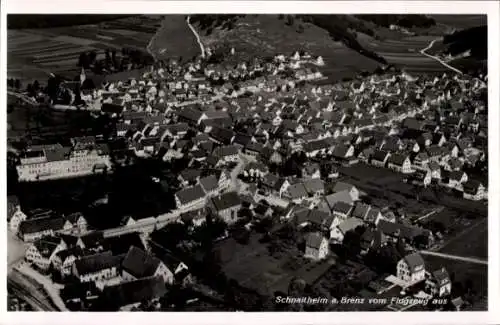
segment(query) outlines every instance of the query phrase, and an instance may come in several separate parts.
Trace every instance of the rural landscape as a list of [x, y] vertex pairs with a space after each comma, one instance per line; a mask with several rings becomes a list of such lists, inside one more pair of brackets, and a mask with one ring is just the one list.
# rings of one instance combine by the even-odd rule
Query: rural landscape
[[7, 15], [7, 72], [8, 310], [18, 311], [486, 311], [488, 304], [488, 46], [486, 15], [391, 14], [378, 15], [336, 14], [48, 15]]

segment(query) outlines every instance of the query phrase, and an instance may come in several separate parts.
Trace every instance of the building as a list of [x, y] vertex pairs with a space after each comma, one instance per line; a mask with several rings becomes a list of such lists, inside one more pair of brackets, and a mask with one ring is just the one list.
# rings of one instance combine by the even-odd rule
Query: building
[[318, 233], [310, 233], [307, 237], [306, 241], [305, 256], [306, 258], [310, 258], [316, 260], [320, 260], [324, 258], [328, 255], [329, 251], [329, 245], [328, 241], [322, 234]]
[[465, 199], [472, 200], [476, 201], [484, 199], [487, 199], [487, 193], [484, 185], [481, 183], [477, 181], [473, 180], [468, 180], [467, 182], [463, 184], [463, 198]]
[[408, 155], [402, 154], [394, 154], [389, 157], [387, 167], [397, 172], [406, 174], [411, 173], [412, 173], [412, 167], [410, 159]]
[[89, 144], [88, 141], [82, 142], [78, 139], [73, 141], [73, 147], [64, 147], [58, 144], [56, 145], [34, 146], [30, 148], [21, 156], [20, 163], [16, 168], [17, 170], [19, 181], [23, 182], [38, 181], [65, 178], [84, 176], [104, 171], [111, 170], [111, 160], [109, 154], [109, 150], [106, 145], [93, 143]]
[[217, 195], [219, 187], [218, 185], [218, 181], [215, 175], [210, 175], [199, 179], [199, 184], [203, 189], [204, 192], [207, 197], [211, 197], [215, 195]]
[[425, 280], [425, 263], [422, 257], [419, 253], [413, 253], [406, 256], [399, 261], [397, 265], [397, 277], [405, 282], [410, 285], [420, 282]]
[[21, 222], [19, 226], [19, 230], [18, 235], [23, 241], [27, 242], [31, 242], [37, 239], [39, 239], [45, 236], [52, 236], [56, 233], [63, 230], [70, 230], [74, 226], [68, 221], [63, 218], [59, 217], [54, 218], [52, 217], [45, 217], [43, 218], [29, 219]]
[[113, 256], [111, 251], [105, 251], [105, 252], [89, 255], [76, 260], [73, 265], [72, 274], [82, 282], [94, 282], [116, 277], [118, 274], [118, 269], [120, 265], [120, 258], [117, 256]]
[[37, 240], [30, 245], [27, 249], [25, 253], [25, 257], [26, 261], [32, 263], [39, 269], [45, 271], [49, 269], [52, 262], [56, 254], [61, 251], [65, 248], [65, 246], [60, 239], [52, 236], [48, 236]]
[[52, 260], [52, 264], [54, 269], [60, 272], [62, 277], [68, 276], [71, 274], [73, 266], [76, 260], [84, 255], [84, 250], [77, 246], [76, 247], [68, 248], [57, 252]]
[[174, 275], [161, 260], [153, 256], [134, 246], [131, 246], [122, 263], [122, 278], [126, 281], [130, 281], [143, 278], [152, 277], [161, 277], [164, 281], [166, 283], [172, 284], [174, 280]]
[[227, 192], [212, 199], [211, 202], [212, 203], [211, 207], [214, 213], [228, 224], [234, 223], [237, 219], [239, 209], [240, 210], [242, 202], [240, 198], [236, 192]]
[[197, 185], [178, 191], [175, 195], [176, 204], [177, 208], [182, 211], [186, 211], [200, 208], [205, 205], [205, 193], [201, 185]]
[[443, 297], [448, 295], [451, 293], [451, 289], [452, 283], [449, 275], [444, 267], [433, 272], [428, 274], [428, 277], [426, 281], [426, 290], [435, 296]]
[[338, 243], [342, 243], [343, 240], [347, 232], [355, 230], [358, 226], [363, 226], [364, 224], [363, 220], [356, 218], [349, 218], [342, 222], [330, 232], [330, 239], [334, 242]]
[[129, 310], [134, 306], [136, 306], [145, 301], [152, 302], [164, 296], [167, 292], [165, 283], [161, 277], [150, 277], [148, 278], [143, 278], [114, 285], [104, 287], [103, 291], [99, 298], [98, 306], [104, 311]]

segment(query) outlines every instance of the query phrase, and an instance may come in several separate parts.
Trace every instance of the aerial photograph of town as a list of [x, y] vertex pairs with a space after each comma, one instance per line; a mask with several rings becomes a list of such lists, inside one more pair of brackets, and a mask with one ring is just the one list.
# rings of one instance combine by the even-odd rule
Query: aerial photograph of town
[[12, 311], [228, 311], [488, 311], [488, 20], [486, 15], [402, 14], [11, 14], [7, 16], [7, 120], [7, 310]]

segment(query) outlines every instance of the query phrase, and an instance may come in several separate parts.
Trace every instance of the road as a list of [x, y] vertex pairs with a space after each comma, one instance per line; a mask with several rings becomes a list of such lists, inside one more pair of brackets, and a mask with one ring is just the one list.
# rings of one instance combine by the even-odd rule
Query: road
[[199, 45], [201, 53], [201, 57], [204, 58], [205, 58], [205, 50], [204, 46], [201, 41], [201, 39], [199, 35], [193, 26], [191, 25], [190, 20], [190, 16], [188, 16], [186, 20], [187, 23], [189, 28], [190, 28], [194, 35]]
[[7, 94], [13, 96], [14, 96], [29, 104], [36, 106], [40, 106], [38, 105], [40, 104], [31, 98], [23, 94], [17, 92], [9, 91], [8, 89]]
[[19, 271], [15, 270], [8, 275], [8, 288], [18, 297], [25, 301], [36, 311], [56, 311], [56, 308], [52, 304], [45, 293], [43, 291], [43, 286], [38, 285], [31, 280], [20, 273]]
[[440, 207], [436, 209], [435, 209], [432, 211], [422, 216], [417, 219], [416, 218], [416, 222], [423, 220], [431, 216], [444, 210], [444, 207]]
[[435, 256], [447, 259], [466, 262], [471, 263], [484, 265], [488, 265], [488, 261], [473, 257], [466, 257], [453, 255], [444, 253], [429, 251], [420, 251], [420, 254], [424, 255]]
[[459, 74], [463, 74], [463, 72], [451, 66], [436, 56], [431, 55], [425, 52], [433, 46], [435, 42], [439, 40], [440, 39], [434, 39], [436, 40], [432, 40], [427, 47], [421, 50], [420, 51], [421, 54], [425, 56], [433, 59], [437, 61], [444, 66], [449, 69]]

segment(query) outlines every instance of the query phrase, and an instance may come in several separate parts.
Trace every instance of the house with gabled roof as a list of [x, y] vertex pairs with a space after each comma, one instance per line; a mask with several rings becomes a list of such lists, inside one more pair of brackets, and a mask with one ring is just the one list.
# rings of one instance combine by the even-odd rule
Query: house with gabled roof
[[32, 263], [42, 270], [47, 271], [52, 263], [55, 255], [61, 250], [65, 249], [65, 245], [59, 238], [51, 236], [46, 236], [35, 241], [27, 248], [25, 254], [25, 258], [28, 262]]
[[431, 293], [431, 295], [439, 297], [443, 297], [447, 296], [451, 294], [451, 288], [452, 286], [451, 279], [446, 269], [443, 267], [427, 274], [428, 276], [425, 283], [425, 287], [426, 291]]
[[71, 229], [73, 226], [70, 222], [61, 217], [44, 217], [42, 218], [28, 219], [21, 222], [19, 226], [19, 230], [18, 235], [22, 240], [26, 242], [30, 242], [45, 236], [52, 236], [58, 232]]
[[160, 276], [164, 281], [166, 283], [172, 284], [174, 280], [173, 273], [160, 259], [134, 246], [131, 246], [121, 265], [122, 278], [126, 281], [130, 281], [143, 278]]
[[186, 211], [203, 207], [205, 204], [205, 193], [201, 185], [196, 185], [191, 187], [180, 190], [175, 195], [176, 204], [177, 208], [183, 211]]
[[120, 263], [120, 258], [117, 256], [113, 256], [111, 251], [106, 251], [104, 252], [85, 256], [79, 259], [77, 259], [73, 265], [72, 274], [78, 278], [82, 282], [86, 282], [103, 280], [115, 277], [117, 276]]
[[200, 185], [205, 193], [206, 196], [209, 197], [213, 196], [217, 194], [219, 188], [218, 183], [218, 181], [215, 175], [209, 175], [198, 180], [199, 185]]
[[238, 213], [241, 207], [242, 203], [241, 199], [237, 192], [227, 192], [211, 199], [209, 208], [219, 217], [227, 223], [231, 224], [237, 221]]
[[487, 199], [487, 191], [485, 187], [481, 182], [474, 180], [469, 180], [464, 183], [463, 184], [463, 198], [466, 199], [476, 201], [484, 199]]
[[388, 168], [389, 168], [397, 172], [403, 173], [406, 174], [412, 173], [411, 162], [409, 156], [409, 155], [401, 153], [395, 153], [397, 154], [392, 154], [389, 158], [387, 164]]
[[288, 187], [285, 193], [285, 196], [291, 199], [294, 203], [298, 204], [308, 197], [308, 194], [305, 187], [303, 183], [295, 183], [297, 184], [293, 184]]
[[397, 277], [405, 282], [409, 285], [412, 285], [425, 280], [425, 263], [422, 257], [419, 253], [413, 253], [406, 256], [399, 261], [397, 265]]
[[385, 167], [389, 158], [391, 154], [387, 151], [383, 150], [375, 150], [371, 158], [371, 163], [373, 166], [380, 167]]
[[364, 224], [363, 220], [362, 220], [358, 218], [348, 218], [343, 221], [330, 232], [330, 239], [335, 243], [342, 243], [343, 240], [347, 232], [355, 230], [358, 226], [363, 226]]
[[329, 253], [329, 244], [327, 239], [320, 233], [311, 233], [306, 237], [306, 241], [305, 256], [306, 258], [310, 258], [314, 260], [320, 260], [325, 258]]

